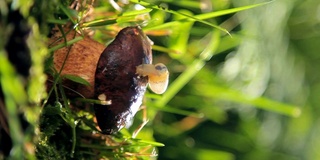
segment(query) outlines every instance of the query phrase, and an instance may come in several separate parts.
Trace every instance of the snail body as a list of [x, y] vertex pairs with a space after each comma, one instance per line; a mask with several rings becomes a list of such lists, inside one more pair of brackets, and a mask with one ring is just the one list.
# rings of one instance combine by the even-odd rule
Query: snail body
[[[148, 85], [152, 91], [158, 94], [162, 94], [166, 90], [168, 83], [168, 78], [169, 74], [167, 68], [162, 64], [153, 65], [151, 47], [152, 43], [139, 27], [128, 27], [121, 30], [113, 41], [107, 47], [87, 37], [80, 41], [74, 44], [71, 48], [65, 47], [54, 52], [54, 68], [59, 71], [64, 64], [61, 75], [73, 75], [78, 76], [88, 81], [90, 85], [86, 86], [67, 80], [63, 80], [63, 85], [71, 89], [67, 94], [70, 98], [79, 96], [72, 91], [76, 91], [86, 98], [92, 98], [97, 99], [102, 103], [98, 104], [94, 104], [95, 113], [99, 128], [105, 134], [112, 134], [118, 131], [122, 128], [131, 124], [134, 116], [142, 103], [143, 97]], [[51, 39], [52, 42], [60, 39], [57, 44], [62, 44], [64, 41], [58, 31]], [[72, 40], [73, 35], [80, 36], [79, 34], [68, 34], [66, 37], [67, 40]]]
[[95, 104], [94, 109], [99, 127], [104, 134], [111, 134], [116, 132], [125, 126], [130, 125], [134, 116], [142, 103], [142, 99], [147, 88], [148, 82], [148, 77], [136, 74], [136, 67], [142, 64], [151, 64], [152, 62], [151, 44], [149, 40], [141, 30], [139, 27], [127, 27], [120, 31], [113, 42], [103, 51], [98, 62], [95, 74], [95, 98], [97, 98], [103, 94], [107, 97], [105, 100], [110, 101], [110, 105], [105, 105]]
[[167, 68], [164, 64], [160, 63], [159, 63], [155, 65], [149, 64], [144, 64], [137, 66], [136, 71], [136, 73], [142, 76], [148, 76], [149, 80], [149, 86], [152, 91], [157, 94], [161, 94], [165, 92], [167, 88], [169, 79], [169, 73]]

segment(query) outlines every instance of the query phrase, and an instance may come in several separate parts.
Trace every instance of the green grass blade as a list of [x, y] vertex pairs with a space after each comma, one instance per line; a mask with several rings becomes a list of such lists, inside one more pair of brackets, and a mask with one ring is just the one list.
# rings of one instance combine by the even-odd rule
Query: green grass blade
[[140, 10], [136, 10], [125, 12], [120, 16], [119, 17], [115, 17], [107, 19], [99, 19], [88, 22], [83, 23], [81, 27], [97, 27], [102, 26], [109, 25], [117, 23], [120, 23], [129, 22], [135, 19], [136, 16], [148, 13], [152, 11], [151, 7], [146, 9]]
[[214, 85], [203, 85], [200, 84], [196, 85], [196, 90], [195, 94], [198, 95], [215, 98], [218, 99], [231, 101], [239, 103], [252, 105], [258, 108], [259, 108], [271, 111], [290, 116], [297, 117], [301, 114], [301, 111], [299, 107], [292, 105], [290, 105], [272, 100], [264, 97], [251, 97], [240, 92], [235, 90], [216, 86]]
[[154, 105], [151, 103], [147, 103], [146, 105], [150, 107], [155, 108], [158, 110], [164, 111], [170, 113], [178, 114], [181, 115], [190, 116], [198, 118], [203, 118], [204, 116], [204, 114], [202, 113], [198, 113], [184, 110], [172, 107], [167, 105], [163, 107], [161, 107]]
[[139, 4], [149, 8], [157, 9], [158, 10], [162, 10], [169, 13], [177, 15], [187, 17], [185, 18], [192, 19], [194, 21], [198, 21], [202, 23], [210, 26], [220, 30], [224, 32], [225, 32], [230, 35], [230, 33], [225, 29], [212, 23], [205, 21], [201, 19], [199, 19], [194, 16], [190, 16], [190, 15], [179, 12], [172, 10], [164, 8], [163, 8], [160, 6], [155, 5], [139, 0], [130, 0], [131, 2]]
[[78, 14], [77, 14], [75, 10], [72, 10], [66, 7], [61, 4], [59, 4], [59, 8], [65, 13], [69, 20], [72, 20], [70, 21], [74, 24], [78, 23], [74, 20], [75, 18], [75, 16], [76, 18]]
[[[153, 141], [149, 141], [140, 139], [130, 139], [137, 142], [138, 142], [140, 143], [136, 145], [140, 145], [145, 144], [154, 146], [161, 147], [166, 146], [162, 143]], [[143, 144], [140, 144], [141, 143]]]
[[[213, 12], [196, 15], [192, 16], [192, 18], [188, 17], [183, 19], [177, 20], [180, 21], [192, 21], [203, 20], [211, 18], [215, 18], [216, 17], [225, 15], [235, 13], [246, 10], [250, 9], [264, 5], [268, 4], [274, 1], [268, 1], [270, 2], [258, 3], [260, 4], [251, 5], [240, 7], [229, 9]], [[151, 30], [158, 29], [169, 28], [177, 25], [175, 24], [180, 22], [174, 21], [166, 23], [163, 23], [165, 24], [149, 27], [143, 28], [146, 30]], [[225, 32], [228, 33], [230, 32]], [[158, 7], [157, 9], [159, 9]], [[221, 28], [220, 26], [219, 28]], [[224, 28], [223, 30], [225, 30]]]
[[58, 19], [48, 19], [47, 22], [50, 23], [63, 25], [68, 24], [66, 23], [70, 20]]
[[118, 21], [115, 19], [97, 19], [99, 20], [95, 20], [88, 22], [83, 23], [81, 27], [96, 27], [108, 25], [114, 24]]
[[24, 105], [27, 100], [26, 94], [23, 88], [23, 86], [15, 71], [13, 66], [12, 66], [2, 50], [0, 50], [0, 82], [2, 89], [0, 92], [3, 92], [4, 100], [0, 99], [1, 103], [0, 102], [1, 107], [6, 107], [8, 124], [10, 134], [12, 141], [13, 149], [15, 150], [16, 154], [12, 156], [14, 160], [15, 159], [23, 159], [23, 150], [24, 136], [18, 114], [19, 112], [19, 105]]
[[257, 4], [251, 5], [240, 7], [224, 10], [214, 12], [206, 13], [198, 15], [193, 16], [198, 19], [201, 19], [202, 20], [216, 17], [229, 14], [238, 12], [254, 8], [268, 4], [274, 1], [268, 1], [270, 2], [265, 2]]
[[74, 82], [85, 85], [86, 86], [90, 86], [90, 83], [81, 77], [73, 75], [67, 74], [62, 76], [64, 78], [66, 78]]
[[208, 45], [200, 55], [200, 58], [203, 58], [194, 60], [192, 64], [188, 66], [186, 70], [173, 82], [171, 84], [166, 92], [164, 93], [162, 98], [156, 102], [157, 107], [158, 106], [165, 106], [182, 88], [198, 73], [205, 64], [206, 63], [205, 61], [209, 60], [215, 52], [220, 42], [220, 34], [221, 33], [216, 30], [212, 32], [211, 39], [208, 44]]
[[233, 160], [235, 159], [235, 155], [231, 154], [233, 153], [217, 150], [200, 149], [197, 149], [196, 151], [197, 159], [211, 159], [228, 160]]
[[183, 7], [192, 8], [198, 9], [202, 7], [200, 6], [203, 5], [201, 1], [187, 0], [180, 1], [174, 0], [161, 0], [161, 2], [166, 3], [171, 3], [175, 5]]
[[51, 52], [52, 52], [64, 47], [69, 46], [81, 40], [83, 40], [83, 37], [77, 37], [71, 40], [66, 42], [67, 43], [62, 43], [53, 47], [49, 48], [48, 51]]
[[122, 16], [134, 16], [148, 13], [152, 11], [152, 9], [150, 8], [145, 8], [147, 9], [138, 10], [128, 11], [123, 13]]
[[154, 103], [158, 106], [164, 106], [181, 90], [196, 74], [205, 64], [205, 62], [201, 60], [197, 59], [199, 60], [195, 60], [176, 80], [172, 82], [165, 93], [164, 93], [162, 98]]
[[166, 53], [177, 54], [181, 54], [181, 52], [180, 51], [165, 47], [156, 45], [153, 45], [152, 48], [152, 50], [154, 50]]

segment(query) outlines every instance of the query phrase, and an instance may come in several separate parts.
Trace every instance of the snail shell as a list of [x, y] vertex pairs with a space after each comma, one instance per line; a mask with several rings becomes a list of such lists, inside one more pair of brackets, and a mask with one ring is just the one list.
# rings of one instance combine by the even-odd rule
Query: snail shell
[[[90, 86], [85, 86], [72, 82], [64, 81], [64, 85], [72, 89], [77, 91], [85, 97], [99, 99], [103, 104], [94, 104], [94, 109], [99, 127], [104, 134], [111, 134], [117, 132], [122, 128], [130, 125], [134, 116], [142, 103], [143, 97], [149, 82], [150, 89], [156, 93], [161, 94], [167, 89], [169, 74], [167, 68], [162, 64], [152, 65], [152, 56], [151, 47], [152, 43], [139, 27], [128, 27], [121, 30], [116, 37], [114, 41], [105, 48], [105, 46], [87, 37], [72, 45], [70, 52], [68, 46], [54, 52], [54, 65], [56, 70], [60, 70], [64, 61], [65, 63], [61, 75], [73, 75], [81, 77], [89, 82]], [[51, 40], [52, 42], [61, 37], [61, 33], [57, 32]], [[65, 39], [72, 40], [74, 34], [69, 33]], [[57, 44], [65, 43], [63, 39], [60, 39]], [[80, 36], [78, 33], [76, 37]], [[69, 51], [67, 59], [66, 56]]]
[[[66, 80], [62, 81], [64, 85], [78, 92], [82, 95], [87, 98], [93, 98], [94, 94], [94, 78], [97, 65], [99, 58], [101, 54], [105, 48], [105, 45], [99, 43], [84, 35], [83, 40], [81, 40], [69, 47], [69, 46], [59, 49], [54, 52], [53, 61], [55, 70], [59, 71], [63, 65], [63, 69], [60, 75], [72, 75], [80, 77], [89, 82], [90, 86], [85, 86], [81, 84]], [[52, 43], [55, 45], [61, 44], [66, 42], [62, 37], [62, 33], [57, 31], [50, 39], [50, 43]], [[72, 30], [69, 34], [66, 35], [66, 40], [69, 41], [77, 37], [82, 37], [81, 35]], [[66, 90], [69, 97], [77, 97], [79, 96], [72, 91]], [[65, 28], [65, 32], [69, 31]]]

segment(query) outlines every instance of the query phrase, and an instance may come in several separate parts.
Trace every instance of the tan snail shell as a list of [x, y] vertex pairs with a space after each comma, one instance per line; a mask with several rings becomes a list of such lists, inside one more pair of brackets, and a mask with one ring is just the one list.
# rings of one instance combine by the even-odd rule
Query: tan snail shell
[[[106, 46], [97, 42], [86, 36], [84, 36], [83, 39], [75, 43], [70, 46], [65, 47], [62, 48], [55, 51], [53, 57], [54, 68], [59, 72], [65, 60], [65, 64], [61, 73], [61, 75], [71, 75], [80, 77], [89, 82], [90, 86], [84, 86], [84, 85], [71, 82], [67, 82], [63, 83], [67, 87], [72, 89], [87, 98], [92, 98], [94, 94], [94, 81], [95, 73], [98, 61], [101, 54]], [[66, 43], [60, 32], [56, 32], [51, 38], [50, 41], [54, 46], [59, 44]], [[82, 36], [73, 30], [66, 35], [66, 40], [69, 41], [77, 37], [81, 37]], [[69, 93], [74, 94], [70, 90]], [[70, 51], [68, 49], [71, 47]], [[66, 57], [68, 53], [68, 57]]]

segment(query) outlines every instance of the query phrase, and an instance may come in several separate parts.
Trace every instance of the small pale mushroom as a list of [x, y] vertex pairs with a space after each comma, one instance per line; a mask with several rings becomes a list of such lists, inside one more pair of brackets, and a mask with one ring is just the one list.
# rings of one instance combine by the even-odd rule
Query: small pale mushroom
[[137, 74], [141, 76], [148, 76], [149, 80], [149, 86], [152, 91], [157, 94], [161, 94], [165, 92], [167, 88], [169, 79], [169, 73], [167, 68], [164, 64], [160, 63], [159, 63], [155, 65], [151, 64], [144, 64], [137, 66], [136, 71]]

